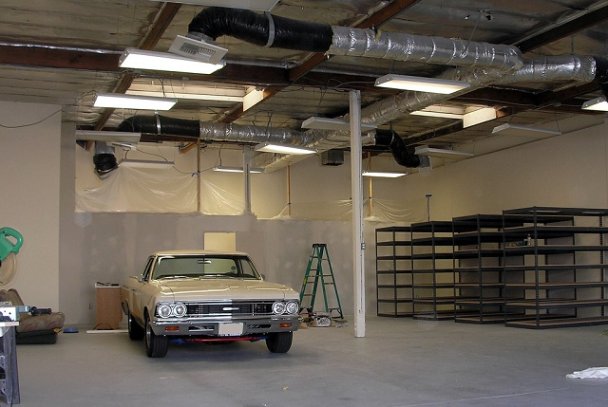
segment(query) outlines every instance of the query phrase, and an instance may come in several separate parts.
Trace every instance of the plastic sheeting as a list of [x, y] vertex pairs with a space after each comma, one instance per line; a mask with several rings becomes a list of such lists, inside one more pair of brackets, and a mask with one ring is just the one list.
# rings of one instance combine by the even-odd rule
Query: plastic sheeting
[[575, 371], [571, 374], [567, 374], [566, 377], [570, 379], [608, 379], [608, 367], [594, 367], [579, 371]]
[[188, 213], [197, 211], [197, 177], [187, 174], [181, 174], [173, 168], [164, 169], [120, 167], [111, 173], [96, 187], [77, 189], [76, 194], [76, 210], [82, 212], [144, 212], [167, 213]]

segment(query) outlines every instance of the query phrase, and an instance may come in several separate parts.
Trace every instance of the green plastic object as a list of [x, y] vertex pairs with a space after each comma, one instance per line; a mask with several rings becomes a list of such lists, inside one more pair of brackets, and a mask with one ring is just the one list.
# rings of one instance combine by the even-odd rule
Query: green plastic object
[[9, 227], [0, 228], [0, 261], [4, 260], [10, 253], [18, 253], [23, 243], [23, 236], [16, 230]]

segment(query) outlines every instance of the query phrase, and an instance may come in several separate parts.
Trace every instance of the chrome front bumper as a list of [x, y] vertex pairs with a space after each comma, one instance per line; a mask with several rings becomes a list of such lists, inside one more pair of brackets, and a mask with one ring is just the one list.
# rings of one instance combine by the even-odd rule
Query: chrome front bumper
[[296, 314], [291, 316], [275, 316], [263, 318], [233, 318], [219, 319], [215, 318], [211, 319], [177, 319], [168, 320], [156, 319], [150, 323], [155, 335], [178, 336], [203, 336], [226, 337], [226, 338], [243, 336], [258, 335], [262, 335], [273, 332], [287, 332], [296, 331], [299, 326], [299, 318]]

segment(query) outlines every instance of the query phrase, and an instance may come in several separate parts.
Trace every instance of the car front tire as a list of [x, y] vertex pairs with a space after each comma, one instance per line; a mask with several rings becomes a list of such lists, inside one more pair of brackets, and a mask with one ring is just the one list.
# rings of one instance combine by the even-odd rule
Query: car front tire
[[134, 341], [136, 341], [141, 340], [144, 336], [144, 330], [135, 320], [130, 312], [129, 312], [127, 316], [127, 322], [129, 338]]
[[145, 338], [144, 342], [147, 356], [153, 358], [161, 358], [166, 356], [168, 349], [168, 345], [169, 341], [167, 336], [161, 336], [154, 334], [152, 329], [151, 324], [148, 318], [146, 318], [145, 327]]
[[287, 353], [292, 345], [293, 332], [279, 332], [277, 333], [270, 333], [266, 338], [266, 343], [268, 350], [272, 353]]

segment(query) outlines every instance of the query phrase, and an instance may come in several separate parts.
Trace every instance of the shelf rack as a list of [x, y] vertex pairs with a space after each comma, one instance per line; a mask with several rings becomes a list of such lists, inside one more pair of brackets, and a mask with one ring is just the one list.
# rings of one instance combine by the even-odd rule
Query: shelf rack
[[502, 250], [503, 236], [503, 215], [487, 214], [477, 214], [453, 218], [454, 230], [454, 274], [456, 322], [477, 323], [496, 323], [504, 321], [503, 272]]
[[[608, 214], [608, 210], [600, 209], [542, 207], [529, 207], [502, 212], [506, 223], [518, 218], [521, 223], [517, 225], [505, 224], [504, 231], [505, 240], [504, 251], [505, 260], [511, 262], [504, 267], [504, 274], [509, 277], [504, 289], [516, 294], [505, 302], [505, 309], [520, 315], [516, 318], [506, 320], [506, 325], [534, 329], [601, 324], [608, 323], [607, 309], [608, 305], [608, 286], [606, 254], [608, 247], [606, 240], [608, 229], [605, 225], [605, 218]], [[523, 242], [520, 246], [507, 243], [518, 241]]]
[[385, 317], [411, 317], [413, 313], [413, 302], [411, 260], [411, 227], [387, 227], [376, 229], [376, 276], [377, 298], [377, 315]]
[[413, 318], [418, 319], [454, 319], [453, 243], [453, 225], [451, 221], [427, 221], [410, 225], [411, 233], [411, 265], [413, 293]]

